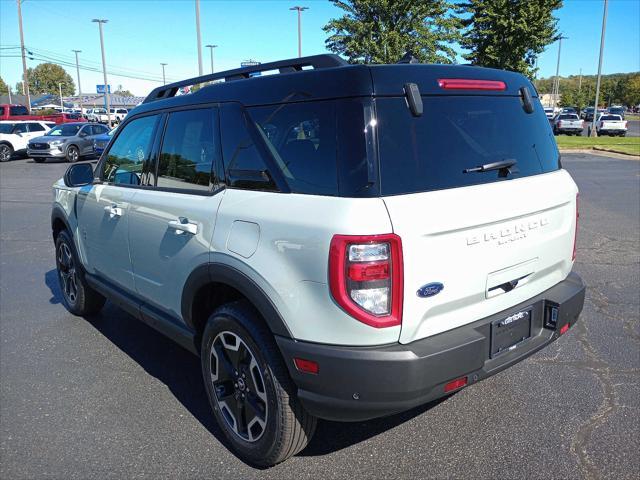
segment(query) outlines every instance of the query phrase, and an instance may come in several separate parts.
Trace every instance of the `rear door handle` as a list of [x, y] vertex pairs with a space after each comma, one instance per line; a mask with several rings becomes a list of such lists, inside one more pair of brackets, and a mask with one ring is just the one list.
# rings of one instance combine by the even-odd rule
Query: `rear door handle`
[[120, 207], [116, 204], [112, 204], [104, 207], [104, 211], [108, 213], [111, 219], [112, 218], [117, 217], [121, 217], [123, 213], [123, 211], [121, 207]]
[[169, 228], [174, 229], [176, 234], [188, 233], [194, 235], [198, 234], [198, 225], [195, 223], [189, 222], [189, 219], [185, 217], [179, 217], [179, 220], [173, 220], [168, 222]]

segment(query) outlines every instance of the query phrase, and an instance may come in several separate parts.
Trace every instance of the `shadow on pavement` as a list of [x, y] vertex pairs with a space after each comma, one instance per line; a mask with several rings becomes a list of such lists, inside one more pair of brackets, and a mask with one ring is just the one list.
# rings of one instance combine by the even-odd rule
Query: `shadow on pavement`
[[[223, 433], [217, 424], [208, 402], [202, 379], [200, 359], [150, 327], [132, 317], [108, 301], [103, 310], [97, 315], [86, 319], [90, 324], [116, 346], [142, 367], [146, 372], [164, 383], [176, 398], [213, 436], [229, 450], [233, 452]], [[298, 456], [322, 456], [340, 450], [378, 435], [431, 409], [444, 400], [439, 400], [393, 416], [363, 422], [347, 423], [319, 421], [315, 435], [310, 443]], [[45, 282], [52, 292], [51, 303], [63, 303], [55, 269], [45, 273]]]

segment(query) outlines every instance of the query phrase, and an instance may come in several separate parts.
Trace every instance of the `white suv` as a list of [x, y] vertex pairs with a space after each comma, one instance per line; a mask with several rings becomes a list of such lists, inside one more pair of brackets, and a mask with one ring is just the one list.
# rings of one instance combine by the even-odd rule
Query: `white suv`
[[[161, 86], [126, 117], [93, 172], [90, 164], [73, 165], [56, 185], [52, 221], [58, 271], [67, 309], [80, 316], [97, 313], [107, 298], [201, 357], [204, 381], [214, 415], [237, 453], [252, 464], [273, 465], [302, 450], [313, 433], [317, 418], [356, 421], [392, 414], [452, 393], [519, 362], [556, 339], [578, 320], [584, 301], [585, 286], [573, 270], [577, 226], [577, 187], [561, 163], [554, 137], [532, 84], [520, 74], [466, 66], [410, 65], [349, 66], [336, 56], [323, 55], [254, 66], [200, 77], [195, 82], [215, 82], [189, 95], [175, 95], [195, 80]], [[256, 76], [262, 70], [280, 70], [278, 75]]]
[[27, 121], [0, 121], [0, 162], [8, 161], [15, 155], [25, 154], [27, 151], [27, 147], [29, 140], [43, 135], [52, 128], [56, 123], [50, 122], [31, 120]]

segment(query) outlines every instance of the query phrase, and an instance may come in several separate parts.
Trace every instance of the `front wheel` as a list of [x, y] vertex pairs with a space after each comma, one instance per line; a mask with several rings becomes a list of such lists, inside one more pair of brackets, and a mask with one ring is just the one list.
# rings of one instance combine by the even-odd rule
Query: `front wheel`
[[66, 307], [72, 314], [82, 316], [94, 314], [101, 310], [106, 301], [105, 297], [94, 290], [88, 285], [85, 278], [80, 265], [71, 236], [67, 232], [63, 230], [58, 235], [56, 239], [56, 265], [60, 287], [62, 291], [64, 303]]
[[68, 162], [73, 163], [77, 162], [78, 161], [80, 157], [78, 148], [74, 146], [70, 146], [67, 150], [66, 157]]
[[5, 162], [10, 160], [13, 154], [13, 149], [11, 145], [5, 144], [0, 144], [0, 162]]
[[210, 316], [203, 335], [201, 357], [205, 387], [216, 419], [234, 449], [241, 458], [251, 464], [266, 467], [280, 463], [303, 449], [311, 438], [315, 430], [316, 418], [305, 411], [297, 397], [295, 388], [271, 333], [263, 324], [258, 312], [247, 302], [241, 301], [222, 306]]

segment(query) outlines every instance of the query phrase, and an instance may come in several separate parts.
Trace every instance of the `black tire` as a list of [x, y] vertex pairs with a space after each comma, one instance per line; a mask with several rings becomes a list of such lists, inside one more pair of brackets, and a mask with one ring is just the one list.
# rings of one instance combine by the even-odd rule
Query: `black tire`
[[[307, 445], [315, 430], [317, 419], [305, 411], [297, 397], [296, 390], [271, 333], [263, 323], [258, 312], [247, 301], [238, 301], [219, 307], [209, 318], [203, 334], [201, 356], [204, 383], [210, 403], [217, 421], [238, 456], [247, 463], [262, 467], [273, 466], [296, 454]], [[228, 343], [237, 346], [237, 354], [229, 355]], [[233, 411], [238, 412], [241, 420], [236, 422]], [[220, 355], [229, 361], [217, 360]], [[248, 371], [250, 377], [241, 376]], [[246, 368], [248, 362], [254, 368]], [[254, 418], [247, 420], [252, 413]]]
[[32, 158], [35, 163], [41, 163], [45, 162], [46, 159], [44, 158]]
[[12, 146], [11, 145], [6, 143], [2, 143], [1, 145], [0, 143], [0, 162], [5, 162], [10, 160], [13, 155], [14, 151]]
[[619, 135], [622, 137], [626, 137], [626, 132], [625, 134], [624, 132]]
[[67, 161], [70, 163], [74, 163], [78, 161], [80, 158], [79, 148], [74, 145], [72, 145], [67, 148], [66, 157]]
[[74, 315], [85, 316], [94, 314], [100, 311], [106, 302], [106, 298], [91, 288], [87, 283], [72, 240], [68, 232], [64, 230], [58, 234], [55, 242], [56, 250], [56, 264], [59, 282], [65, 307]]

